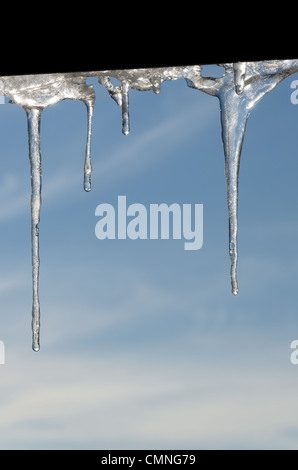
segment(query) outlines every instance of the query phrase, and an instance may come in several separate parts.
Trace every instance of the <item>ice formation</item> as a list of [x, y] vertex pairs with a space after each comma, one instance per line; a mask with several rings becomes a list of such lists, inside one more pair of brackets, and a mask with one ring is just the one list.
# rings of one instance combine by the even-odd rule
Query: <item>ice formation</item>
[[[41, 179], [42, 173], [40, 147], [40, 123], [43, 109], [65, 99], [79, 100], [85, 103], [87, 111], [87, 138], [84, 168], [84, 191], [91, 191], [91, 145], [92, 121], [95, 98], [93, 86], [85, 84], [88, 77], [98, 77], [99, 83], [105, 87], [112, 98], [122, 110], [122, 131], [125, 136], [130, 132], [129, 113], [129, 89], [143, 91], [151, 90], [156, 94], [160, 93], [162, 84], [166, 80], [184, 79], [189, 87], [219, 98], [225, 166], [229, 220], [229, 251], [231, 263], [231, 276], [232, 292], [235, 296], [238, 292], [237, 274], [238, 188], [239, 167], [242, 146], [249, 114], [258, 102], [284, 79], [298, 70], [298, 59], [296, 60], [280, 60], [218, 64], [225, 70], [220, 78], [202, 76], [203, 65], [199, 65], [119, 70], [94, 71], [77, 73], [63, 73], [32, 75], [6, 76], [0, 77], [0, 94], [10, 98], [10, 102], [20, 105], [25, 110], [28, 124], [28, 139], [31, 174], [31, 229], [32, 251], [32, 285], [33, 291], [32, 314], [32, 349], [37, 352], [40, 347], [40, 306], [38, 290], [39, 282], [39, 227], [41, 203]], [[115, 86], [112, 82], [113, 77], [121, 84]]]

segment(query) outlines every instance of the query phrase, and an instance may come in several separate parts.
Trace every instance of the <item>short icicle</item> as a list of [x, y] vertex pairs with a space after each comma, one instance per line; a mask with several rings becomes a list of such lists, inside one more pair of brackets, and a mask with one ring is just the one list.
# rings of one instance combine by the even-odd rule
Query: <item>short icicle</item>
[[91, 191], [91, 175], [92, 171], [91, 158], [91, 142], [92, 128], [92, 124], [94, 108], [94, 99], [86, 101], [85, 100], [85, 104], [87, 108], [87, 117], [88, 121], [87, 130], [87, 138], [86, 151], [84, 167], [84, 189], [87, 193]]
[[28, 127], [29, 154], [31, 173], [31, 233], [32, 255], [32, 282], [33, 292], [32, 315], [32, 349], [35, 351], [39, 351], [40, 347], [39, 336], [40, 338], [40, 313], [39, 290], [39, 228], [41, 201], [41, 179], [42, 175], [41, 168], [40, 139], [40, 123], [42, 108], [35, 107], [33, 108], [26, 107], [25, 109], [27, 117]]
[[234, 74], [235, 90], [237, 94], [241, 94], [243, 92], [245, 84], [246, 66], [246, 62], [238, 62], [233, 64]]
[[122, 83], [122, 132], [124, 135], [128, 135], [130, 131], [129, 112], [129, 96], [128, 92], [129, 90], [129, 86], [127, 82]]

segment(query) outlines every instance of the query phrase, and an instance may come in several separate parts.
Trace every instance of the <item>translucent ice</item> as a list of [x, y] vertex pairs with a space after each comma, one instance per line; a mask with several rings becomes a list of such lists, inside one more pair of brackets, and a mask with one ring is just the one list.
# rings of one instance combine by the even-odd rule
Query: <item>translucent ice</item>
[[[87, 77], [98, 77], [98, 82], [107, 89], [109, 94], [118, 105], [122, 107], [122, 131], [125, 136], [130, 132], [129, 113], [129, 90], [150, 91], [159, 94], [164, 81], [184, 78], [189, 87], [202, 91], [219, 99], [223, 147], [224, 151], [229, 221], [229, 252], [231, 263], [231, 277], [232, 291], [235, 296], [238, 292], [237, 273], [238, 198], [240, 158], [248, 117], [257, 103], [286, 77], [298, 71], [298, 60], [277, 60], [275, 61], [249, 62], [225, 64], [217, 64], [224, 68], [224, 75], [220, 77], [202, 77], [202, 65], [121, 70], [94, 71], [78, 73], [49, 74], [0, 77], [0, 95], [7, 96], [10, 100], [24, 108], [27, 116], [29, 152], [31, 175], [31, 228], [32, 250], [32, 285], [33, 291], [32, 318], [33, 350], [39, 351], [40, 321], [39, 282], [39, 229], [41, 202], [41, 178], [40, 123], [43, 109], [65, 99], [79, 100], [85, 103], [87, 111], [87, 139], [84, 166], [84, 189], [88, 192], [91, 188], [91, 145], [92, 125], [95, 97], [93, 86], [85, 84]], [[112, 84], [112, 78], [119, 80], [119, 85]]]
[[31, 174], [31, 232], [32, 254], [32, 287], [33, 291], [32, 312], [32, 347], [34, 351], [38, 351], [40, 347], [39, 339], [40, 331], [39, 273], [39, 227], [41, 203], [41, 177], [40, 128], [41, 117], [43, 109], [64, 99], [82, 100], [86, 105], [88, 118], [86, 152], [84, 168], [84, 187], [86, 191], [90, 191], [91, 185], [91, 163], [90, 156], [92, 119], [95, 96], [92, 87], [85, 84], [86, 78], [74, 75], [53, 74], [53, 75], [3, 77], [0, 84], [5, 94], [15, 103], [23, 107], [27, 115], [29, 155]]
[[278, 83], [292, 73], [297, 72], [298, 61], [280, 61], [227, 64], [221, 64], [225, 70], [225, 74], [218, 79], [198, 76], [186, 79], [190, 87], [195, 88], [217, 97], [220, 103], [220, 112], [222, 132], [222, 137], [225, 159], [225, 172], [227, 187], [227, 193], [229, 217], [229, 251], [231, 263], [231, 275], [232, 293], [236, 296], [238, 292], [237, 271], [238, 248], [237, 250], [238, 219], [237, 215], [238, 211], [239, 176], [240, 158], [247, 121], [252, 110], [261, 99], [278, 85]]
[[33, 335], [32, 342], [33, 351], [38, 351], [40, 347], [39, 341], [40, 323], [39, 282], [39, 228], [41, 201], [41, 181], [42, 173], [41, 166], [40, 143], [40, 128], [41, 108], [30, 108], [24, 107], [27, 115], [28, 127], [29, 154], [31, 173], [31, 230], [32, 252], [32, 276], [33, 292], [32, 315], [32, 331]]

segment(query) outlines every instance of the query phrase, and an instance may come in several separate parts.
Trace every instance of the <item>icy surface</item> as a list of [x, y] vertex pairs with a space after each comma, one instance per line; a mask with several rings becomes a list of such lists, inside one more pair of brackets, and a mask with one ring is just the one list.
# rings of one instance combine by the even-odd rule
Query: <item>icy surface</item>
[[[241, 152], [247, 121], [252, 110], [259, 101], [289, 75], [298, 71], [298, 60], [281, 60], [277, 61], [246, 62], [230, 64], [217, 64], [224, 68], [225, 72], [223, 76], [218, 78], [201, 76], [202, 66], [168, 67], [139, 69], [96, 71], [69, 74], [65, 73], [0, 77], [0, 95], [4, 95], [24, 109], [27, 114], [29, 155], [31, 172], [31, 228], [32, 250], [32, 285], [33, 291], [32, 314], [32, 349], [37, 352], [40, 347], [40, 307], [38, 287], [39, 283], [39, 229], [41, 202], [41, 182], [42, 176], [40, 146], [40, 126], [43, 109], [65, 99], [79, 100], [85, 103], [87, 111], [87, 137], [84, 167], [84, 191], [91, 191], [91, 144], [92, 122], [95, 98], [93, 86], [86, 84], [86, 78], [97, 76], [100, 84], [104, 86], [113, 100], [122, 108], [122, 131], [125, 136], [130, 132], [129, 111], [129, 90], [152, 91], [157, 94], [161, 91], [162, 83], [167, 80], [185, 79], [188, 86], [219, 98], [225, 166], [229, 220], [229, 251], [231, 263], [231, 276], [232, 292], [235, 296], [238, 292], [237, 273], [237, 261], [238, 255], [237, 244], [238, 224], [237, 217], [238, 209], [239, 169]], [[115, 86], [112, 82], [112, 78], [117, 79], [120, 84]]]

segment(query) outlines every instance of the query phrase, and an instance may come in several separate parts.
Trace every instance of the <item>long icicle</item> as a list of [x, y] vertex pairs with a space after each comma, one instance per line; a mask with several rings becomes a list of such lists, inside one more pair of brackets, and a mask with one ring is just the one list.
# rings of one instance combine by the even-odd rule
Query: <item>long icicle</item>
[[239, 175], [240, 159], [246, 125], [249, 112], [240, 96], [235, 94], [234, 99], [229, 101], [229, 105], [224, 101], [220, 100], [221, 112], [222, 136], [225, 159], [225, 170], [227, 189], [227, 194], [229, 218], [229, 251], [231, 262], [231, 275], [232, 293], [236, 296], [238, 292], [237, 273], [237, 265], [238, 251], [237, 244], [238, 222], [238, 203], [239, 181]]
[[40, 347], [39, 339], [40, 335], [40, 313], [39, 290], [39, 266], [40, 262], [39, 257], [39, 228], [41, 201], [41, 179], [42, 175], [41, 166], [40, 141], [40, 123], [42, 108], [35, 107], [33, 108], [26, 107], [25, 109], [27, 117], [28, 129], [29, 154], [31, 173], [31, 233], [32, 255], [32, 283], [33, 291], [32, 314], [32, 349], [35, 351], [39, 351]]
[[88, 122], [87, 127], [87, 138], [86, 151], [84, 167], [84, 189], [87, 193], [91, 191], [91, 175], [92, 171], [91, 158], [91, 142], [92, 128], [92, 124], [94, 109], [94, 99], [89, 99], [91, 100], [85, 101], [85, 104], [87, 108], [87, 118]]
[[250, 77], [245, 84], [246, 65], [237, 64], [235, 78], [235, 65], [233, 78], [227, 73], [223, 79], [220, 87], [216, 94], [220, 102], [222, 133], [222, 137], [225, 159], [225, 171], [227, 187], [227, 191], [229, 218], [229, 251], [231, 263], [231, 275], [232, 293], [236, 296], [238, 292], [237, 273], [237, 267], [238, 249], [237, 245], [238, 223], [238, 210], [239, 172], [241, 152], [248, 118], [250, 113], [257, 103], [279, 83], [282, 79], [286, 77], [286, 73], [267, 76], [260, 75], [256, 76], [250, 74]]

